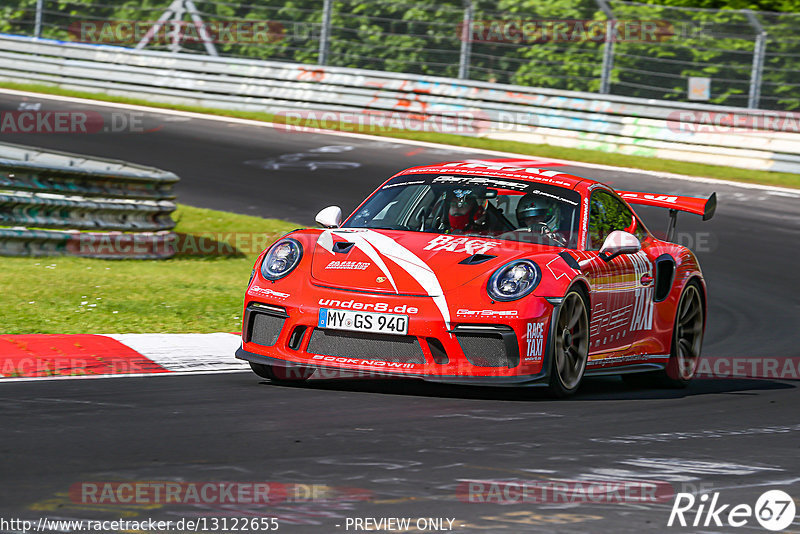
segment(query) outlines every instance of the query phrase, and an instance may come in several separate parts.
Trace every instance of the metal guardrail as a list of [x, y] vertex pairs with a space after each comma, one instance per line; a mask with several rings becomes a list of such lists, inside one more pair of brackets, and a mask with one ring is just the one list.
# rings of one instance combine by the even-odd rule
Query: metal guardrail
[[175, 244], [178, 237], [172, 232], [132, 234], [114, 233], [96, 233], [72, 231], [55, 231], [33, 230], [18, 228], [0, 228], [0, 256], [51, 256], [70, 255], [88, 257], [99, 259], [165, 259], [173, 256], [176, 252]]
[[69, 228], [86, 230], [155, 231], [170, 229], [175, 226], [169, 215], [176, 207], [170, 202], [159, 203], [144, 201], [133, 201], [89, 200], [42, 193], [0, 193], [0, 225], [11, 225], [18, 224], [31, 227], [48, 228]]
[[[53, 193], [111, 198], [153, 200], [169, 200], [175, 198], [171, 188], [178, 178], [173, 175], [160, 174], [147, 171], [136, 172], [120, 170], [113, 171], [79, 167], [64, 167], [53, 164], [49, 165], [32, 162], [0, 159], [0, 189], [12, 189], [18, 191]], [[7, 144], [2, 152], [6, 150]]]
[[[394, 114], [422, 121], [445, 117], [472, 117], [472, 126], [458, 134], [622, 153], [657, 158], [717, 164], [748, 169], [800, 173], [800, 133], [785, 126], [788, 122], [800, 125], [800, 114], [611, 96], [376, 71], [202, 56], [38, 40], [13, 36], [0, 36], [0, 79], [43, 82], [80, 90], [134, 96], [165, 102], [274, 113], [311, 110], [350, 113]], [[747, 127], [755, 122], [761, 129]]]
[[[176, 226], [170, 215], [175, 209], [173, 187], [179, 178], [174, 174], [156, 169], [113, 160], [85, 157], [66, 153], [52, 152], [16, 145], [0, 144], [0, 255], [17, 255], [35, 256], [69, 254], [101, 258], [125, 258], [150, 259], [171, 257], [176, 250], [163, 244], [174, 241], [174, 234], [169, 231]], [[69, 231], [52, 231], [44, 229], [63, 229]]]
[[800, 39], [797, 34], [800, 13], [731, 9], [731, 4], [714, 9], [625, 0], [575, 0], [555, 2], [499, 2], [491, 0], [371, 0], [366, 10], [362, 0], [327, 0], [287, 4], [282, 0], [154, 0], [150, 2], [110, 2], [102, 0], [72, 0], [65, 8], [63, 0], [5, 0], [0, 30], [12, 34], [80, 42], [253, 59], [261, 59], [440, 76], [635, 97], [688, 101], [701, 100], [723, 105], [770, 109], [797, 110], [800, 85], [794, 73], [800, 69]]

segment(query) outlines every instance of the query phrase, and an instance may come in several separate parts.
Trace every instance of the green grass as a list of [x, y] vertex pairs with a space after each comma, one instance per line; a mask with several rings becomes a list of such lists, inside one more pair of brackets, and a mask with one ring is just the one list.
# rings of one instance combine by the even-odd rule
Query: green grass
[[[363, 130], [363, 133], [482, 149], [519, 153], [544, 158], [554, 158], [679, 174], [795, 188], [800, 188], [800, 176], [793, 174], [732, 168], [728, 167], [620, 154], [609, 152], [478, 138], [431, 132], [404, 131], [388, 129], [383, 131]], [[73, 91], [42, 84], [24, 84], [0, 81], [0, 87], [106, 101], [211, 114], [272, 122], [283, 122], [283, 118], [270, 113], [237, 111], [153, 102], [147, 100], [114, 96], [101, 93]], [[349, 127], [347, 131], [359, 131]]]
[[257, 254], [268, 242], [299, 226], [288, 222], [234, 214], [180, 205], [174, 216], [178, 222], [176, 232], [213, 239], [219, 233], [230, 235], [220, 237], [235, 243], [238, 234], [241, 255], [183, 256], [168, 260], [138, 261], [111, 261], [71, 257], [24, 258], [0, 258], [0, 331], [5, 334], [58, 333], [221, 332], [240, 331], [244, 291]]
[[[70, 257], [28, 258], [0, 258], [0, 330], [4, 333], [102, 333], [239, 331], [243, 294], [256, 255], [268, 242], [299, 226], [288, 222], [234, 214], [180, 205], [174, 216], [178, 224], [175, 231], [192, 236], [230, 241], [240, 249], [237, 255], [185, 255], [162, 261], [109, 261]], [[548, 157], [692, 175], [800, 188], [800, 175], [753, 171], [600, 152], [442, 134], [399, 131], [380, 132], [386, 136]], [[22, 90], [268, 121], [277, 119], [270, 113], [240, 112], [156, 103], [143, 100], [72, 91], [44, 85], [4, 83], [0, 86]]]

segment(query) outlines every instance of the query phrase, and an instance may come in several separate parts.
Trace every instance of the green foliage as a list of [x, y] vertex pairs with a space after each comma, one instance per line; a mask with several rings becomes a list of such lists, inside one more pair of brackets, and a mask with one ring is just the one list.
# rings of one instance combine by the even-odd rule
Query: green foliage
[[[795, 29], [800, 26], [800, 0], [668, 0], [647, 4], [622, 0], [608, 0], [616, 21], [659, 21], [659, 38], [641, 41], [624, 39], [614, 43], [614, 66], [611, 77], [611, 94], [649, 98], [687, 100], [687, 78], [691, 76], [711, 77], [712, 103], [739, 106], [747, 105], [754, 50], [757, 32], [742, 9], [785, 11], [781, 13], [760, 12], [755, 14], [768, 33], [761, 106], [768, 109], [800, 109], [800, 40]], [[328, 65], [452, 77], [458, 74], [464, 11], [463, 0], [333, 0]], [[526, 38], [519, 40], [495, 34], [471, 43], [470, 79], [581, 91], [598, 91], [605, 45], [602, 39]], [[227, 41], [215, 43], [221, 55], [317, 64], [319, 59], [322, 6], [321, 0], [195, 0], [205, 22], [272, 21], [274, 33], [269, 42]], [[542, 25], [573, 21], [597, 21], [602, 25], [607, 18], [594, 0], [474, 0], [473, 37], [477, 28], [506, 29], [536, 23]], [[155, 21], [171, 0], [126, 0], [117, 3], [94, 0], [46, 0], [43, 36], [74, 41], [77, 21], [110, 20]], [[31, 34], [35, 0], [6, 0], [0, 10], [0, 32]], [[202, 42], [186, 41], [181, 44], [185, 50], [204, 53]], [[150, 49], [167, 49], [169, 44], [163, 40], [149, 44]]]
[[[523, 43], [513, 52], [521, 61], [515, 63], [516, 70], [507, 82], [522, 85], [582, 91], [595, 91], [599, 90], [601, 71], [603, 42], [584, 39], [564, 42], [563, 38], [548, 41]], [[556, 0], [545, 2], [534, 0], [502, 0], [497, 4], [498, 18], [510, 21], [520, 20], [526, 22], [583, 20], [603, 20], [602, 15], [597, 12], [597, 4], [592, 0]], [[567, 34], [573, 36], [581, 35], [580, 31]]]

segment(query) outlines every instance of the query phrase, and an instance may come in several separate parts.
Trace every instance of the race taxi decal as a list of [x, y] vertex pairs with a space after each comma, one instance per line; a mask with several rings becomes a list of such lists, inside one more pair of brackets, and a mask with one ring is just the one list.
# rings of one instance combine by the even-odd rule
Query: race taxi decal
[[[630, 331], [644, 330], [650, 330], [652, 327], [654, 308], [654, 295], [655, 285], [643, 286], [639, 283], [634, 291], [634, 307], [631, 318]], [[636, 254], [630, 255], [630, 259], [633, 263], [636, 280], [640, 280], [643, 276], [652, 272], [652, 263], [642, 251]]]
[[536, 362], [541, 361], [544, 347], [544, 322], [529, 322], [527, 325], [525, 337], [527, 350], [524, 360]]
[[477, 239], [465, 237], [455, 237], [446, 235], [442, 235], [430, 240], [423, 250], [440, 251], [445, 251], [470, 255], [477, 254], [485, 254], [493, 248], [501, 245], [500, 242], [481, 239]]

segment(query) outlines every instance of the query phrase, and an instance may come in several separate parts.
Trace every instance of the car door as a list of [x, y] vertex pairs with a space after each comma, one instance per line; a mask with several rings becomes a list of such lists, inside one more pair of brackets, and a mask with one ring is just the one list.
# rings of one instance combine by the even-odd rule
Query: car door
[[590, 327], [591, 337], [590, 353], [614, 352], [626, 350], [637, 337], [640, 330], [651, 329], [653, 306], [652, 297], [652, 262], [644, 250], [634, 254], [623, 254], [607, 262], [599, 257], [599, 251], [608, 235], [617, 229], [635, 234], [642, 242], [648, 235], [628, 206], [612, 192], [605, 189], [596, 189], [591, 193], [586, 247], [590, 260], [582, 264], [582, 269], [592, 285], [592, 306]]

